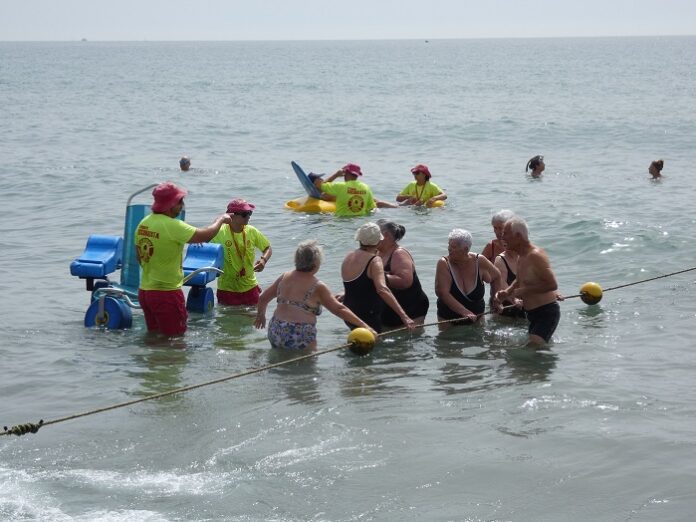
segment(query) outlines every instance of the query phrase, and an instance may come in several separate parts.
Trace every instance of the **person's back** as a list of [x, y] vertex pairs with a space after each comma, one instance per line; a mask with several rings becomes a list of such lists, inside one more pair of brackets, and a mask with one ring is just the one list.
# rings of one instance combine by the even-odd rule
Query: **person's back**
[[134, 240], [137, 248], [142, 269], [140, 288], [144, 290], [175, 290], [181, 287], [183, 283], [183, 271], [182, 266], [184, 246], [195, 232], [195, 227], [164, 214], [158, 213], [152, 213], [145, 217], [138, 225]]
[[335, 215], [340, 216], [364, 216], [369, 214], [376, 206], [372, 192], [368, 185], [356, 179], [352, 180], [347, 180], [342, 183], [323, 183], [322, 190], [328, 194], [336, 196], [336, 208]]
[[321, 314], [321, 307], [316, 290], [320, 282], [312, 273], [293, 270], [282, 275], [278, 285], [276, 300], [277, 304], [275, 315], [280, 319], [285, 321], [315, 323], [317, 316]]

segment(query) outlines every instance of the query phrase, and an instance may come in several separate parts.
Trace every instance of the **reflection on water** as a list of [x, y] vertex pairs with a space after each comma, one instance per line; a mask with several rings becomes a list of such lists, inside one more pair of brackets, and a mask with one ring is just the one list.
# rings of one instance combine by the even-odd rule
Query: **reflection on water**
[[[181, 374], [189, 360], [189, 351], [181, 348], [180, 344], [184, 343], [183, 339], [166, 340], [148, 335], [145, 342], [149, 347], [147, 352], [133, 355], [137, 370], [129, 370], [128, 374], [141, 380], [142, 390], [136, 394], [144, 396], [168, 391], [183, 386]], [[168, 345], [164, 341], [169, 341]]]
[[553, 352], [541, 352], [531, 348], [526, 348], [526, 331], [522, 330], [523, 320], [504, 321], [511, 325], [506, 327], [497, 320], [485, 325], [461, 326], [441, 332], [434, 340], [435, 357], [443, 363], [439, 368], [439, 375], [433, 377], [434, 389], [442, 391], [447, 394], [465, 393], [536, 381], [546, 381], [551, 371], [555, 366], [556, 356]]
[[[312, 357], [295, 362], [291, 362], [269, 370], [269, 373], [279, 377], [275, 383], [282, 388], [291, 403], [313, 403], [322, 402], [319, 390], [319, 374], [317, 368], [317, 357]], [[285, 362], [302, 356], [311, 354], [312, 350], [290, 350], [274, 348], [268, 348], [267, 353], [267, 365], [276, 364]]]

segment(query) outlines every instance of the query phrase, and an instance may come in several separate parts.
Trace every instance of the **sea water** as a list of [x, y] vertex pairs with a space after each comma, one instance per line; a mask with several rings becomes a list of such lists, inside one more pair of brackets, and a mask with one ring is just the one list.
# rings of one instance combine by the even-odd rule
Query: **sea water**
[[[316, 237], [326, 253], [319, 277], [335, 291], [341, 290], [340, 263], [355, 245], [354, 230], [366, 220], [288, 212], [283, 203], [304, 194], [289, 165], [293, 159], [309, 171], [331, 173], [347, 162], [359, 163], [377, 198], [391, 200], [412, 178], [409, 168], [423, 162], [449, 196], [445, 209], [400, 208], [375, 214], [406, 225], [402, 246], [410, 250], [432, 306], [426, 321], [435, 322], [434, 270], [452, 228], [469, 229], [477, 252], [493, 237], [490, 215], [509, 207], [528, 221], [532, 241], [546, 249], [563, 294], [572, 295], [588, 280], [609, 288], [690, 268], [694, 263], [693, 167], [696, 162], [696, 37], [426, 41], [193, 43], [0, 43], [0, 126], [2, 226], [0, 257], [0, 426], [54, 419], [287, 360], [296, 354], [271, 349], [263, 331], [253, 328], [253, 311], [218, 306], [211, 315], [192, 314], [183, 341], [154, 344], [146, 340], [143, 315], [136, 311], [132, 329], [121, 331], [86, 330], [81, 322], [90, 299], [82, 280], [69, 276], [68, 263], [81, 254], [89, 233], [121, 235], [127, 196], [149, 184], [169, 180], [187, 187], [187, 221], [203, 227], [223, 212], [229, 199], [242, 196], [257, 206], [250, 222], [270, 238], [274, 255], [258, 279], [264, 288], [291, 266], [297, 242]], [[561, 303], [562, 319], [547, 352], [525, 350], [526, 323], [488, 317], [483, 325], [387, 335], [366, 358], [338, 351], [194, 391], [49, 426], [34, 435], [0, 437], [0, 518], [6, 520], [286, 520], [495, 520], [540, 521], [690, 520], [696, 507], [694, 305], [695, 271], [606, 292], [600, 304], [589, 307], [576, 298]], [[325, 312], [318, 323], [320, 349], [343, 345], [348, 331], [340, 320]], [[543, 153], [547, 170], [539, 180], [524, 174], [527, 159]], [[651, 182], [646, 168], [655, 159], [665, 159], [664, 179]], [[193, 170], [179, 172], [178, 158], [190, 154]]]

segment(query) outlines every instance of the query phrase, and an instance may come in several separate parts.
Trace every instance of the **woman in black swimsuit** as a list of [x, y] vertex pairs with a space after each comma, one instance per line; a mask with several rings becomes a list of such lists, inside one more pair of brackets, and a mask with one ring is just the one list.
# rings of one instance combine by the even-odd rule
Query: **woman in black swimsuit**
[[[423, 290], [415, 268], [413, 259], [409, 251], [400, 246], [398, 242], [405, 234], [406, 230], [404, 226], [385, 219], [381, 219], [377, 221], [384, 239], [378, 244], [378, 251], [383, 263], [386, 283], [401, 306], [416, 324], [423, 324], [426, 315], [429, 307], [429, 299]], [[388, 328], [397, 328], [402, 326], [402, 321], [391, 308], [385, 307], [382, 313], [382, 324]]]
[[[360, 247], [347, 255], [342, 263], [341, 272], [345, 291], [342, 302], [357, 316], [377, 332], [381, 332], [382, 328], [381, 316], [384, 304], [391, 308], [409, 329], [413, 329], [414, 323], [402, 308], [386, 284], [382, 262], [381, 258], [377, 254], [377, 245], [383, 238], [378, 225], [374, 223], [366, 223], [357, 230], [355, 239], [360, 243]], [[357, 326], [347, 322], [346, 324], [352, 329]]]
[[[438, 298], [437, 303], [438, 317], [439, 321], [461, 318], [466, 320], [457, 322], [453, 324], [470, 324], [478, 320], [483, 314], [485, 310], [485, 302], [484, 297], [485, 291], [484, 282], [492, 284], [498, 287], [502, 286], [500, 271], [487, 259], [481, 255], [470, 252], [472, 237], [469, 232], [461, 229], [455, 229], [448, 235], [448, 245], [449, 255], [442, 258], [437, 262], [435, 284], [435, 291]], [[439, 325], [441, 330], [453, 323], [444, 323]]]
[[[501, 275], [501, 279], [504, 283], [499, 287], [491, 286], [491, 296], [494, 296], [498, 290], [502, 290], [508, 287], [514, 282], [516, 278], [518, 254], [506, 249], [500, 254], [496, 256], [494, 265], [499, 271]], [[526, 314], [522, 306], [522, 301], [518, 299], [508, 301], [502, 301], [503, 308], [499, 312], [501, 316], [520, 318], [525, 318]], [[494, 306], [493, 300], [491, 297], [491, 306]]]

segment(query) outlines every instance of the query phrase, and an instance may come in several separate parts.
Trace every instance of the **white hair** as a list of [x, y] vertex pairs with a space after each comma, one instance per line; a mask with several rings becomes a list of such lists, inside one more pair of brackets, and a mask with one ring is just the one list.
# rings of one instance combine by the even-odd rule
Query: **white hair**
[[465, 247], [470, 249], [472, 245], [473, 239], [471, 233], [466, 230], [462, 229], [453, 229], [448, 236], [448, 241]]
[[493, 214], [491, 219], [491, 223], [494, 224], [498, 223], [503, 224], [515, 216], [514, 212], [508, 209], [503, 209]]
[[527, 224], [525, 220], [519, 217], [514, 217], [507, 221], [505, 225], [510, 227], [510, 231], [514, 234], [520, 235], [525, 241], [528, 241], [528, 229]]

